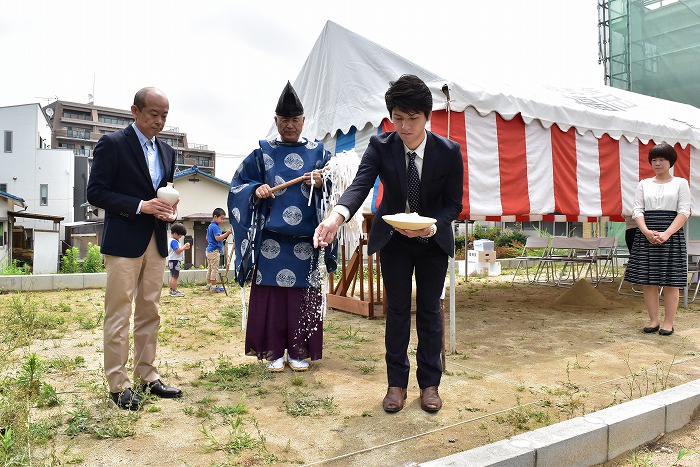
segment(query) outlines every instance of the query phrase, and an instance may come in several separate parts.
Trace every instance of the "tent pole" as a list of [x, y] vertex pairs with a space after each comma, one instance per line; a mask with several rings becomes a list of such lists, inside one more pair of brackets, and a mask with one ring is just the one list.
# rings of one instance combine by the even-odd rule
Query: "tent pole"
[[451, 138], [451, 116], [450, 99], [450, 95], [449, 86], [446, 84], [444, 84], [441, 89], [446, 97], [446, 103], [447, 125], [447, 132], [446, 136], [448, 140]]
[[[456, 318], [455, 320], [456, 308], [455, 299], [456, 295], [455, 286], [456, 286], [455, 267], [455, 257], [454, 244], [453, 246], [453, 254], [450, 260], [450, 308], [449, 312], [450, 316], [450, 343], [449, 350], [451, 355], [456, 354]], [[453, 234], [456, 238], [457, 232], [457, 226], [453, 220], [451, 227], [453, 230]], [[443, 324], [443, 330], [444, 328], [444, 322]]]

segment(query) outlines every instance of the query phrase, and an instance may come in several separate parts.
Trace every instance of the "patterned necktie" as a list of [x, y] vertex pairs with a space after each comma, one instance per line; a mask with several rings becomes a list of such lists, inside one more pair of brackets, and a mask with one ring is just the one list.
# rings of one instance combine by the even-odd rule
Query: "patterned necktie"
[[407, 177], [408, 201], [411, 212], [415, 212], [418, 213], [420, 202], [420, 179], [415, 162], [416, 153], [411, 151], [407, 153], [408, 157]]

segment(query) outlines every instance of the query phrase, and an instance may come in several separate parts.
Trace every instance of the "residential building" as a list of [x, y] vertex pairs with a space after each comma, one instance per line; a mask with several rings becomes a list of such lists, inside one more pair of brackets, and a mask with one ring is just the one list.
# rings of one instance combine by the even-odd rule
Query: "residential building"
[[[178, 221], [183, 223], [187, 230], [187, 235], [184, 241], [191, 242], [191, 249], [185, 251], [185, 268], [205, 266], [207, 262], [205, 249], [207, 245], [206, 232], [211, 222], [214, 209], [218, 207], [227, 211], [227, 202], [229, 190], [229, 182], [216, 177], [195, 166], [187, 170], [179, 172], [174, 176], [174, 187], [180, 192], [180, 200], [178, 204]], [[223, 267], [225, 267], [224, 257], [229, 258], [233, 237], [230, 237], [225, 247], [225, 254], [221, 257]], [[230, 226], [228, 220], [220, 225], [222, 231], [227, 230]]]
[[[29, 212], [43, 216], [51, 216], [60, 217], [69, 222], [73, 220], [73, 211], [74, 157], [72, 151], [64, 149], [48, 149], [51, 133], [47, 120], [38, 103], [0, 107], [0, 134], [3, 140], [3, 145], [0, 151], [0, 191], [11, 194], [23, 200]], [[44, 229], [43, 221], [35, 218], [23, 218], [20, 223], [30, 237], [32, 229]]]
[[[75, 164], [74, 196], [75, 202], [73, 218], [77, 221], [87, 220], [87, 212], [83, 204], [87, 202], [86, 189], [94, 148], [101, 135], [121, 129], [133, 122], [133, 118], [130, 109], [120, 109], [98, 106], [93, 103], [79, 103], [57, 100], [43, 108], [51, 128], [51, 147], [70, 149], [76, 157]], [[185, 170], [195, 165], [199, 167], [201, 171], [214, 175], [215, 171], [215, 151], [209, 149], [207, 145], [188, 142], [186, 134], [175, 127], [167, 127], [157, 136], [176, 150], [176, 171]]]
[[15, 206], [26, 209], [26, 206], [23, 199], [14, 195], [7, 193], [4, 191], [0, 191], [0, 269], [10, 263], [12, 257], [11, 252], [12, 242], [10, 213], [14, 212]]

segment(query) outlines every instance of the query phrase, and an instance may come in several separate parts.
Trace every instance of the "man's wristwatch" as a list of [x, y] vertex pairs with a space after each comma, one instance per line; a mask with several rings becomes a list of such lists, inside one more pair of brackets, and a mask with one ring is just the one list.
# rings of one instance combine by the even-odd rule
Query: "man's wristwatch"
[[430, 230], [428, 234], [422, 237], [424, 238], [428, 238], [432, 237], [436, 234], [437, 230], [437, 228], [435, 224], [433, 224], [430, 226]]

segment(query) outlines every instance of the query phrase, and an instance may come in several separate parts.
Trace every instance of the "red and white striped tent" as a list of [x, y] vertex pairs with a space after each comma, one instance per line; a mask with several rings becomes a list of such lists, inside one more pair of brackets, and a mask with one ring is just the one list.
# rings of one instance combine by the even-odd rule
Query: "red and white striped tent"
[[[579, 89], [555, 88], [492, 90], [470, 83], [452, 83], [376, 44], [329, 21], [324, 28], [294, 84], [305, 107], [305, 136], [323, 141], [330, 150], [338, 152], [353, 148], [361, 155], [371, 135], [391, 128], [384, 102], [384, 94], [390, 82], [406, 72], [420, 76], [433, 91], [434, 108], [430, 124], [432, 130], [461, 143], [465, 174], [462, 219], [518, 221], [536, 220], [581, 221], [619, 220], [630, 212], [638, 180], [654, 175], [647, 161], [648, 148], [662, 141], [674, 145], [679, 155], [673, 174], [689, 179], [693, 197], [692, 212], [700, 212], [700, 128], [700, 109], [690, 106], [607, 87]], [[449, 104], [442, 88], [449, 89]]]

